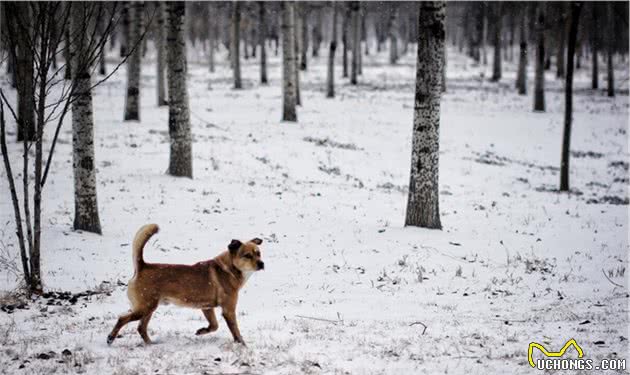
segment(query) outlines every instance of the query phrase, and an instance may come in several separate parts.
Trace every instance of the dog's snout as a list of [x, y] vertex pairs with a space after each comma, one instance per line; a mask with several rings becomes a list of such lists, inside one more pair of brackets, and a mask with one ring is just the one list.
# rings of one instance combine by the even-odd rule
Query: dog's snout
[[258, 261], [257, 263], [257, 267], [259, 270], [263, 270], [264, 268], [264, 262], [262, 261]]

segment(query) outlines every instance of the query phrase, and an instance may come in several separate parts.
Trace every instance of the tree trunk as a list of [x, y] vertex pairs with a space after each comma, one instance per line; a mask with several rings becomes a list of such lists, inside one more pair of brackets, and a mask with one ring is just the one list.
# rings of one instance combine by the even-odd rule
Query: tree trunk
[[[369, 42], [367, 36], [367, 22], [366, 20], [368, 16], [367, 10], [364, 2], [363, 4], [362, 2], [360, 15], [361, 29], [361, 40], [365, 45], [365, 56], [369, 56], [370, 52], [369, 51]], [[361, 63], [361, 67], [362, 69], [362, 65]], [[362, 74], [362, 72], [359, 73]]]
[[64, 75], [64, 79], [69, 80], [72, 78], [71, 66], [70, 49], [71, 39], [69, 27], [66, 23], [63, 28], [64, 30], [64, 51], [63, 49], [65, 64]]
[[580, 11], [582, 6], [581, 2], [571, 2], [571, 9], [568, 48], [568, 55], [565, 90], [565, 102], [564, 125], [563, 139], [561, 159], [560, 182], [560, 191], [569, 191], [569, 171], [570, 147], [572, 120], [572, 95], [574, 63], [574, 57]]
[[405, 225], [441, 229], [439, 209], [439, 183], [438, 179], [439, 163], [439, 144], [440, 110], [442, 65], [444, 53], [445, 29], [444, 23], [445, 17], [445, 2], [441, 1], [420, 2], [420, 9], [418, 19], [418, 40], [416, 74], [416, 88], [414, 112], [410, 182]]
[[348, 34], [349, 24], [350, 12], [349, 8], [346, 3], [341, 3], [344, 8], [343, 10], [342, 25], [342, 39], [343, 47], [342, 62], [343, 72], [342, 77], [347, 79], [348, 75]]
[[515, 5], [514, 4], [510, 6], [509, 11], [509, 27], [508, 60], [509, 62], [513, 62], [514, 58], [514, 50], [515, 28], [515, 18], [514, 9]]
[[565, 48], [567, 28], [566, 27], [567, 25], [565, 21], [565, 8], [564, 3], [560, 3], [559, 5], [560, 24], [558, 28], [559, 34], [559, 40], [557, 50], [557, 57], [556, 61], [557, 65], [557, 69], [556, 78], [565, 78]]
[[[106, 43], [104, 39], [99, 49], [99, 74], [105, 76], [107, 71], [106, 68], [106, 63], [105, 59], [106, 53], [106, 49], [105, 47]], [[105, 21], [104, 17], [100, 17], [96, 22], [98, 23], [98, 30], [100, 37], [104, 37], [105, 27], [104, 23]], [[53, 57], [53, 62], [57, 60]]]
[[91, 84], [91, 71], [89, 51], [89, 18], [86, 2], [77, 2], [72, 5], [70, 26], [74, 39], [71, 45], [72, 51], [72, 68], [75, 93], [76, 97], [72, 104], [73, 158], [74, 190], [74, 201], [75, 205], [74, 218], [74, 229], [101, 234], [101, 228], [98, 210], [94, 145], [94, 126]]
[[598, 12], [597, 7], [595, 2], [591, 3], [592, 11], [591, 36], [592, 62], [592, 89], [598, 89], [598, 78], [599, 74], [598, 67], [598, 58], [599, 36], [599, 31]]
[[208, 2], [209, 12], [208, 28], [209, 52], [209, 65], [210, 73], [215, 73], [215, 53], [217, 34], [218, 28], [216, 23], [217, 21], [212, 13], [217, 13], [217, 8], [215, 7], [213, 2]]
[[480, 2], [481, 12], [481, 17], [480, 21], [481, 23], [481, 33], [482, 33], [480, 38], [482, 65], [486, 66], [488, 62], [487, 55], [487, 44], [488, 22], [487, 18], [488, 8], [488, 4], [484, 2]]
[[329, 98], [333, 98], [335, 96], [334, 79], [334, 66], [335, 54], [337, 43], [337, 4], [333, 2], [332, 5], [333, 10], [332, 21], [332, 34], [330, 43], [328, 60], [327, 73], [327, 92], [326, 96]]
[[309, 38], [308, 37], [308, 27], [307, 8], [303, 5], [296, 5], [298, 10], [297, 15], [300, 18], [298, 23], [300, 27], [299, 37], [300, 43], [299, 42], [300, 60], [300, 70], [306, 71], [307, 67], [307, 60], [308, 56], [307, 54]]
[[35, 46], [31, 44], [31, 36], [33, 29], [33, 22], [30, 10], [30, 5], [26, 2], [16, 2], [13, 9], [15, 13], [7, 16], [14, 17], [17, 21], [10, 23], [16, 26], [13, 34], [16, 35], [17, 42], [16, 63], [16, 70], [18, 113], [17, 140], [21, 141], [25, 139], [29, 141], [35, 140], [36, 132], [35, 125], [34, 92], [34, 64], [33, 57]]
[[608, 23], [607, 28], [608, 31], [607, 42], [607, 94], [610, 98], [615, 96], [614, 83], [614, 68], [613, 64], [614, 48], [615, 35], [614, 30], [614, 12], [613, 8], [614, 4], [613, 2], [607, 2], [607, 19]]
[[493, 4], [494, 21], [493, 30], [493, 41], [494, 47], [493, 68], [493, 72], [491, 80], [495, 82], [499, 81], [502, 75], [501, 60], [501, 36], [502, 14], [502, 5], [499, 1]]
[[259, 3], [259, 33], [258, 31], [260, 50], [260, 70], [261, 84], [268, 84], [267, 73], [267, 63], [266, 50], [267, 28], [265, 17], [265, 4], [262, 0]]
[[189, 115], [189, 102], [187, 90], [187, 64], [185, 34], [185, 2], [168, 2], [167, 9], [168, 15], [167, 52], [168, 86], [169, 98], [168, 102], [169, 112], [170, 158], [168, 172], [171, 176], [193, 177], [192, 156], [192, 140]]
[[537, 4], [538, 10], [536, 29], [537, 41], [536, 61], [535, 68], [534, 107], [534, 111], [545, 111], [544, 80], [544, 63], [545, 55], [544, 32], [545, 24], [543, 6], [543, 4]]
[[233, 62], [233, 69], [234, 89], [242, 89], [240, 62], [240, 34], [241, 12], [241, 2], [235, 0], [232, 4], [232, 20], [231, 24], [232, 28], [232, 37], [231, 50]]
[[130, 35], [131, 5], [129, 1], [123, 1], [121, 9], [122, 35], [120, 43], [120, 57], [123, 58], [129, 53], [129, 49], [133, 47], [129, 45], [130, 43]]
[[281, 2], [281, 12], [282, 22], [281, 26], [283, 69], [282, 80], [283, 78], [283, 112], [282, 121], [297, 122], [296, 105], [296, 96], [295, 77], [296, 61], [295, 52], [294, 19], [295, 5], [292, 1]]
[[517, 89], [519, 95], [526, 95], [527, 91], [527, 64], [528, 60], [527, 55], [527, 46], [526, 23], [526, 8], [531, 4], [526, 4], [521, 8], [520, 21], [519, 31], [520, 37], [520, 50], [516, 84]]
[[312, 57], [319, 57], [319, 51], [322, 39], [322, 21], [321, 8], [317, 7], [314, 11], [315, 11], [315, 21], [312, 30]]
[[392, 3], [392, 7], [390, 15], [389, 24], [390, 49], [389, 64], [396, 64], [398, 60], [398, 52], [397, 29], [398, 7]]
[[131, 55], [128, 60], [127, 67], [127, 86], [125, 110], [124, 121], [135, 120], [140, 121], [140, 86], [141, 66], [142, 46], [141, 41], [144, 17], [143, 12], [143, 2], [134, 2], [131, 8], [131, 24], [129, 28], [129, 38], [127, 47], [130, 51]]
[[295, 88], [296, 104], [301, 106], [300, 79], [299, 66], [300, 60], [299, 62], [300, 50], [305, 47], [300, 45], [302, 40], [301, 35], [302, 29], [301, 25], [300, 8], [301, 8], [298, 2], [296, 2], [294, 7], [293, 16], [293, 20], [294, 30], [293, 34], [294, 38], [295, 62], [295, 67], [294, 71], [295, 79]]
[[350, 1], [351, 15], [352, 46], [352, 58], [351, 71], [350, 82], [352, 85], [356, 85], [357, 81], [360, 53], [360, 49], [359, 8], [360, 6], [358, 1]]
[[155, 35], [156, 40], [157, 58], [157, 102], [158, 106], [166, 106], [168, 103], [165, 88], [165, 65], [166, 57], [165, 44], [166, 40], [165, 9], [165, 4], [161, 2], [156, 2], [157, 24], [157, 29]]

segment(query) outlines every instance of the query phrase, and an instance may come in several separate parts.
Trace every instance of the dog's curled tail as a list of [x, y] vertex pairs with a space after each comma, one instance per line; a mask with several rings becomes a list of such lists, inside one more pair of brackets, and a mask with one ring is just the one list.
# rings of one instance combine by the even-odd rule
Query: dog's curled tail
[[134, 267], [136, 273], [141, 270], [142, 266], [144, 265], [143, 254], [143, 249], [146, 243], [153, 235], [159, 231], [159, 228], [157, 224], [148, 224], [141, 227], [136, 234], [133, 241], [132, 259]]

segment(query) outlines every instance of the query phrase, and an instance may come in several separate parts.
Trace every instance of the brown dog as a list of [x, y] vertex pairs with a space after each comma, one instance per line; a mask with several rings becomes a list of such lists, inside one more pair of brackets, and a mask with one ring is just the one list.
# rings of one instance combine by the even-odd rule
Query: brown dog
[[133, 261], [135, 272], [128, 284], [127, 294], [132, 306], [131, 311], [119, 317], [117, 322], [107, 339], [108, 344], [113, 343], [121, 328], [131, 321], [140, 320], [138, 331], [145, 343], [149, 345], [151, 341], [147, 333], [147, 326], [152, 315], [160, 303], [171, 303], [181, 306], [201, 309], [209, 324], [207, 327], [200, 328], [195, 334], [200, 335], [218, 330], [218, 324], [213, 307], [221, 307], [223, 316], [235, 341], [244, 344], [237, 323], [235, 310], [239, 291], [253, 272], [265, 269], [258, 246], [262, 243], [261, 239], [255, 238], [245, 243], [233, 239], [228, 246], [228, 250], [213, 259], [191, 265], [165, 264], [150, 264], [143, 261], [143, 248], [146, 243], [159, 229], [156, 224], [148, 224], [139, 229], [133, 241]]

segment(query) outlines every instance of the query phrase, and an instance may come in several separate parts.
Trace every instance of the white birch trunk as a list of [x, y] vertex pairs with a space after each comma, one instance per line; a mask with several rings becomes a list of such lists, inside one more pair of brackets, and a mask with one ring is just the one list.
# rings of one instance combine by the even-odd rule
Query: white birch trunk
[[299, 62], [300, 50], [305, 47], [301, 45], [301, 34], [302, 30], [301, 26], [300, 7], [299, 3], [295, 2], [293, 14], [293, 33], [294, 39], [295, 61], [295, 67], [294, 72], [295, 78], [294, 82], [295, 90], [296, 105], [301, 105], [300, 80], [299, 66]]
[[165, 84], [165, 63], [166, 59], [165, 46], [166, 41], [165, 24], [165, 5], [161, 2], [156, 2], [157, 24], [156, 37], [157, 59], [157, 100], [158, 106], [164, 106], [168, 104], [166, 95]]
[[545, 111], [544, 80], [544, 64], [545, 52], [544, 29], [545, 25], [543, 5], [538, 3], [536, 28], [537, 38], [536, 62], [535, 65], [534, 111]]
[[259, 3], [259, 38], [258, 43], [260, 47], [260, 78], [262, 84], [268, 84], [267, 73], [267, 67], [266, 46], [267, 32], [266, 17], [265, 4], [262, 0]]
[[170, 156], [168, 174], [176, 176], [193, 178], [192, 157], [192, 140], [189, 113], [189, 102], [187, 90], [187, 67], [185, 33], [185, 2], [167, 2], [168, 6], [167, 61], [169, 103], [169, 120]]
[[91, 67], [89, 63], [90, 56], [88, 50], [90, 42], [87, 35], [92, 35], [93, 25], [88, 24], [89, 20], [86, 2], [78, 2], [72, 5], [70, 26], [73, 37], [71, 48], [72, 71], [76, 98], [72, 105], [73, 157], [74, 191], [75, 210], [74, 215], [74, 229], [101, 234], [101, 229], [98, 211], [96, 183], [96, 177], [94, 147], [94, 131], [93, 110], [91, 88]]
[[359, 66], [360, 52], [360, 47], [361, 43], [360, 39], [359, 8], [359, 1], [353, 1], [350, 3], [351, 11], [351, 21], [352, 43], [352, 56], [351, 71], [350, 82], [352, 85], [356, 85], [358, 81], [357, 80]]
[[494, 49], [493, 62], [493, 73], [491, 79], [492, 81], [496, 82], [500, 80], [502, 76], [501, 36], [502, 14], [502, 5], [500, 2], [492, 3], [493, 9], [494, 22], [493, 29], [493, 45]]
[[389, 60], [390, 64], [396, 64], [398, 60], [398, 45], [397, 34], [398, 34], [397, 30], [398, 24], [397, 25], [398, 11], [398, 7], [392, 3], [392, 6], [395, 7], [391, 12], [389, 23], [389, 29], [390, 47], [389, 45], [390, 53]]
[[614, 26], [615, 16], [613, 7], [615, 3], [611, 2], [607, 2], [607, 23], [608, 21], [607, 30], [608, 31], [607, 40], [607, 94], [610, 98], [615, 96], [614, 81], [614, 66], [613, 62], [614, 50], [614, 42], [616, 37], [614, 31]]
[[283, 112], [282, 121], [297, 122], [296, 105], [296, 97], [295, 76], [296, 64], [294, 26], [294, 18], [295, 6], [293, 2], [281, 2], [281, 13], [282, 21], [281, 28], [283, 63], [283, 72], [282, 76], [283, 82]]
[[142, 35], [144, 16], [144, 4], [141, 2], [136, 2], [130, 5], [131, 18], [130, 16], [131, 23], [129, 27], [129, 39], [126, 47], [133, 50], [127, 64], [127, 87], [124, 120], [140, 120], [140, 83], [141, 67], [142, 45], [140, 39]]
[[240, 35], [241, 5], [239, 1], [234, 1], [232, 5], [232, 42], [231, 49], [234, 66], [233, 71], [234, 89], [241, 89], [242, 87], [240, 64]]
[[441, 85], [443, 64], [445, 33], [445, 1], [428, 1], [420, 3], [420, 8], [418, 20], [418, 38], [414, 116], [409, 194], [406, 216], [405, 225], [441, 229], [439, 209], [439, 140]]
[[327, 73], [327, 92], [326, 96], [329, 98], [333, 98], [335, 96], [334, 81], [334, 67], [335, 53], [337, 45], [337, 3], [332, 3], [333, 12], [332, 17], [332, 34], [330, 43], [328, 60]]
[[516, 86], [519, 95], [526, 95], [527, 91], [527, 45], [526, 24], [526, 20], [527, 8], [531, 5], [525, 4], [520, 8], [521, 12], [520, 17], [519, 33], [520, 43], [519, 60], [518, 64]]

